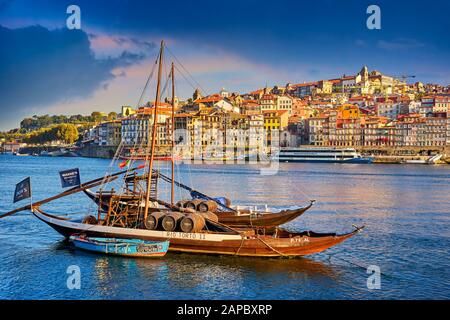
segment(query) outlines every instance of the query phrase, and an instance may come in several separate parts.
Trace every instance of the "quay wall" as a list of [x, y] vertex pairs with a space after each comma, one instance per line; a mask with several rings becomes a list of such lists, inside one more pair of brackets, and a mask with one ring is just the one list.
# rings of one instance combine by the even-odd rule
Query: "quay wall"
[[91, 145], [87, 145], [79, 149], [78, 154], [83, 157], [99, 158], [103, 158], [110, 159], [114, 157], [117, 147], [118, 146], [101, 146]]
[[361, 147], [356, 146], [355, 149], [359, 152], [366, 154], [373, 154], [386, 155], [390, 156], [397, 155], [401, 156], [402, 155], [430, 155], [440, 153], [450, 155], [450, 146], [424, 146], [416, 147], [418, 146], [398, 147]]
[[[450, 146], [444, 147], [364, 147], [354, 147], [357, 151], [367, 155], [373, 155], [375, 158], [375, 163], [400, 163], [409, 160], [427, 159], [431, 155], [438, 153], [444, 154], [444, 159], [448, 161], [450, 160]], [[101, 158], [112, 159], [118, 146], [108, 146], [86, 145], [74, 151], [82, 157]], [[40, 154], [41, 151], [46, 151], [51, 152], [61, 149], [61, 146], [34, 146], [32, 147], [24, 147], [20, 149], [20, 153], [35, 154]]]
[[28, 154], [30, 155], [35, 154], [39, 154], [43, 151], [51, 152], [59, 150], [63, 147], [60, 146], [29, 146], [25, 147], [21, 147], [19, 150], [20, 153], [24, 154]]

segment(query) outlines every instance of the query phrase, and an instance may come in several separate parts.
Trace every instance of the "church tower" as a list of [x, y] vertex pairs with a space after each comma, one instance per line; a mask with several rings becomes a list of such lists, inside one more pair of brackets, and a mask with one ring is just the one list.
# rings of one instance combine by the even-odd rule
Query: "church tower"
[[198, 99], [201, 99], [202, 97], [201, 93], [199, 88], [198, 88], [194, 91], [193, 95], [193, 99], [194, 101]]
[[364, 66], [359, 73], [361, 76], [361, 81], [365, 82], [369, 80], [369, 74], [367, 66]]

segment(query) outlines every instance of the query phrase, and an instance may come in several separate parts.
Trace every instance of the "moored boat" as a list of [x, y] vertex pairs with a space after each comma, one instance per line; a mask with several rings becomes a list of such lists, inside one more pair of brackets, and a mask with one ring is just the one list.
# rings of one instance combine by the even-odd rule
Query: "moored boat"
[[112, 255], [132, 257], [143, 257], [147, 258], [162, 257], [167, 253], [169, 246], [169, 241], [164, 241], [160, 242], [156, 241], [147, 241], [139, 239], [127, 239], [113, 238], [93, 237], [89, 237], [83, 234], [75, 234], [68, 237], [72, 244], [77, 248], [89, 251], [94, 252]]
[[409, 159], [404, 161], [407, 164], [427, 164], [427, 161], [424, 159]]
[[278, 229], [272, 233], [260, 234], [253, 229], [241, 230], [235, 230], [224, 225], [208, 220], [208, 230], [188, 233], [177, 231], [147, 230], [148, 229], [116, 227], [98, 224], [91, 224], [56, 216], [46, 213], [37, 207], [33, 207], [33, 213], [36, 217], [50, 226], [65, 237], [69, 237], [74, 234], [83, 233], [90, 237], [103, 237], [127, 239], [138, 239], [150, 241], [170, 241], [169, 251], [180, 252], [244, 256], [263, 257], [297, 257], [321, 252], [340, 243], [358, 233], [363, 227], [357, 228], [350, 232], [342, 234], [330, 233], [317, 233], [312, 231], [294, 232]]
[[341, 149], [332, 147], [300, 147], [296, 148], [292, 147], [282, 148], [272, 157], [273, 160], [281, 162], [312, 162], [335, 163], [351, 163], [355, 164], [372, 163], [374, 159], [373, 157], [364, 157], [353, 148], [345, 148]]
[[[287, 223], [297, 218], [311, 208], [315, 202], [313, 199], [308, 205], [291, 209], [282, 210], [275, 212], [253, 210], [249, 208], [242, 208], [236, 207], [232, 210], [224, 211], [216, 210], [210, 211], [217, 216], [219, 222], [234, 228], [244, 228], [259, 227], [271, 230], [274, 228]], [[106, 192], [95, 192], [89, 189], [85, 189], [84, 192], [88, 197], [103, 208], [103, 210], [107, 211], [110, 204], [110, 201], [114, 194]], [[124, 206], [129, 202], [134, 202], [142, 198], [141, 196], [134, 194], [130, 194], [121, 196], [120, 201], [122, 206]], [[196, 206], [199, 207], [206, 202], [202, 201]], [[144, 206], [144, 202], [140, 202], [140, 206]]]

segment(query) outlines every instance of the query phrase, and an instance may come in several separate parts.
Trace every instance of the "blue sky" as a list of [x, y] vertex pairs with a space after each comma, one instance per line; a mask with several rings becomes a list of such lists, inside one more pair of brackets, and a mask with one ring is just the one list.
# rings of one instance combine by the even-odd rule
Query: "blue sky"
[[[0, 112], [0, 130], [16, 128], [21, 118], [35, 114], [87, 114], [94, 110], [119, 111], [120, 105], [136, 105], [139, 96], [156, 54], [158, 43], [162, 39], [207, 93], [214, 93], [224, 86], [227, 90], [245, 92], [267, 85], [293, 83], [338, 77], [344, 74], [354, 74], [364, 65], [391, 75], [415, 74], [417, 81], [450, 84], [450, 36], [449, 1], [370, 1], [358, 0], [336, 1], [327, 0], [307, 1], [170, 1], [41, 1], [0, 0]], [[64, 26], [67, 18], [66, 9], [71, 3], [81, 7], [81, 30], [69, 30]], [[366, 26], [366, 9], [371, 3], [381, 7], [381, 30], [369, 30]], [[183, 82], [179, 75], [177, 95], [189, 98], [196, 83]]]

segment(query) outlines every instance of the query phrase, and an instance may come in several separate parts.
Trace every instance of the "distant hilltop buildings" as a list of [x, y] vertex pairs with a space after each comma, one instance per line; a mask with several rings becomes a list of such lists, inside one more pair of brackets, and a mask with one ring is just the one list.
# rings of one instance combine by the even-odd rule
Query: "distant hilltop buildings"
[[[302, 144], [365, 148], [396, 147], [432, 147], [443, 148], [450, 146], [449, 87], [420, 83], [408, 84], [406, 80], [415, 77], [406, 75], [395, 77], [385, 75], [378, 71], [369, 71], [365, 65], [356, 75], [345, 75], [339, 78], [319, 81], [261, 88], [248, 93], [227, 92], [223, 87], [219, 93], [205, 95], [197, 88], [191, 98], [184, 101], [176, 100], [175, 129], [183, 129], [189, 134], [175, 138], [179, 141], [191, 140], [196, 135], [201, 137], [202, 147], [216, 143], [218, 135], [223, 135], [224, 140], [226, 131], [236, 129], [257, 133], [264, 131], [267, 135], [273, 130], [283, 131], [279, 143], [283, 146], [297, 146]], [[149, 129], [152, 118], [153, 102], [139, 108], [123, 107], [119, 120], [102, 123], [86, 132], [84, 141], [106, 146], [116, 145], [121, 141], [126, 145], [147, 144]], [[167, 99], [158, 106], [158, 146], [169, 146], [172, 129], [170, 101]], [[242, 142], [247, 148], [250, 144], [248, 139]]]
[[[273, 129], [281, 132], [279, 144], [283, 146], [316, 145], [364, 148], [369, 149], [395, 148], [442, 149], [450, 147], [450, 88], [434, 84], [408, 83], [415, 76], [411, 75], [387, 76], [378, 71], [370, 71], [365, 65], [356, 75], [344, 75], [340, 78], [261, 88], [247, 93], [229, 92], [223, 88], [217, 93], [206, 95], [197, 88], [190, 99], [184, 100], [175, 99], [175, 120], [173, 128], [171, 121], [171, 100], [167, 97], [158, 107], [158, 146], [170, 146], [172, 129], [183, 129], [183, 135], [175, 137], [177, 142], [194, 141], [193, 136], [200, 137], [202, 147], [217, 143], [221, 140], [226, 140], [226, 134], [235, 129], [242, 130], [249, 133], [245, 140], [225, 141], [225, 143], [242, 144], [247, 148], [254, 142], [252, 137], [264, 132], [268, 137]], [[146, 145], [153, 117], [154, 103], [149, 102], [137, 109], [126, 106], [122, 107], [121, 113], [112, 120], [103, 122], [84, 132], [83, 145], [116, 147], [120, 142], [129, 147], [139, 144]]]

